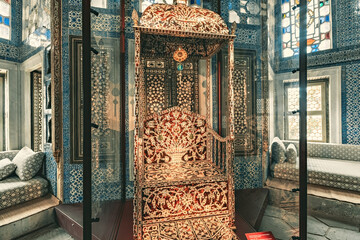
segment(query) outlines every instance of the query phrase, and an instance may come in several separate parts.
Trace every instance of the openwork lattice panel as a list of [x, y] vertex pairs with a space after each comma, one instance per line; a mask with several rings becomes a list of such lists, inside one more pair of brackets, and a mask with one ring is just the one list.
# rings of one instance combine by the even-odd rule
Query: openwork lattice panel
[[147, 111], [149, 114], [158, 113], [165, 109], [166, 108], [165, 95], [165, 78], [164, 74], [148, 74], [147, 77], [147, 93], [148, 91], [147, 98]]
[[144, 125], [144, 155], [147, 163], [174, 162], [201, 160], [206, 160], [206, 120], [200, 115], [183, 110], [178, 107], [175, 107], [164, 111], [160, 116], [156, 114], [147, 118]]
[[32, 143], [34, 151], [38, 151], [42, 150], [43, 134], [43, 87], [42, 74], [39, 72], [35, 71], [31, 73], [32, 81], [32, 109], [33, 115], [32, 124], [33, 134], [32, 139]]
[[205, 240], [213, 239], [224, 240], [233, 240], [238, 239], [233, 230], [228, 227], [228, 218], [219, 216], [220, 217], [210, 217], [178, 221], [164, 222], [164, 223], [144, 225], [143, 230], [145, 240], [175, 239], [184, 240], [194, 239]]
[[174, 73], [178, 75], [172, 79], [177, 79], [176, 86], [177, 93], [176, 94], [176, 105], [183, 109], [196, 112], [198, 111], [198, 103], [199, 99], [198, 88], [198, 74], [197, 63], [193, 62], [186, 62], [182, 65], [184, 65], [184, 69], [181, 74], [181, 75], [176, 72]]
[[145, 188], [143, 192], [143, 216], [144, 220], [155, 220], [164, 218], [182, 219], [194, 216], [204, 216], [221, 212], [225, 213], [228, 208], [228, 199], [227, 195], [228, 191], [227, 186], [227, 182], [217, 182], [213, 183], [204, 183], [189, 185], [183, 185], [164, 187]]
[[209, 39], [187, 38], [171, 36], [163, 35], [158, 35], [142, 34], [141, 49], [141, 55], [149, 55], [161, 57], [167, 56], [171, 56], [180, 46], [187, 52], [190, 58], [197, 59], [206, 57], [210, 56], [220, 48], [224, 43], [224, 39]]
[[234, 132], [235, 136], [234, 147], [236, 153], [241, 154], [254, 154], [256, 151], [256, 115], [255, 102], [256, 96], [254, 78], [254, 53], [247, 53], [236, 51], [235, 54], [235, 60], [233, 76], [234, 90]]

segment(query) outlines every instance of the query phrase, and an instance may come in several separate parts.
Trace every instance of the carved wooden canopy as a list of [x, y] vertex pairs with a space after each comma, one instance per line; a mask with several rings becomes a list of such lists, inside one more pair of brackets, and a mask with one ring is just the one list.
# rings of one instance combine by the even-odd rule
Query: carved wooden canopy
[[224, 20], [216, 13], [210, 10], [201, 8], [191, 7], [182, 4], [176, 5], [158, 4], [154, 4], [147, 7], [139, 21], [136, 11], [133, 12], [134, 28], [141, 32], [141, 47], [142, 55], [150, 55], [154, 56], [158, 55], [163, 57], [166, 56], [172, 57], [173, 52], [181, 46], [185, 50], [190, 58], [209, 58], [219, 50], [225, 44], [230, 40], [235, 39], [234, 29], [229, 30]]
[[140, 27], [168, 30], [184, 31], [188, 32], [205, 33], [221, 34], [228, 35], [229, 31], [227, 26], [224, 20], [216, 13], [210, 10], [202, 8], [190, 7], [183, 4], [176, 5], [160, 4], [153, 4], [146, 8], [140, 20]]

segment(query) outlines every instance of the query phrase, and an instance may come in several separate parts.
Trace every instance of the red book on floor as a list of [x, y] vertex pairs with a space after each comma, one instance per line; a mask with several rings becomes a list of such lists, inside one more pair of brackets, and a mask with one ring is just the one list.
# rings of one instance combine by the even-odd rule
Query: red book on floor
[[263, 232], [249, 233], [245, 233], [245, 235], [247, 239], [248, 240], [276, 240], [272, 233], [273, 232], [267, 231], [269, 232]]

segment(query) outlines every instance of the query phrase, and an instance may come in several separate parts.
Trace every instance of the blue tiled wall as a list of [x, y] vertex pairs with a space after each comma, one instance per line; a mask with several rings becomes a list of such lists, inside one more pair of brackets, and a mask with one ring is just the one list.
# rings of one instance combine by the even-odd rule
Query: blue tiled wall
[[[70, 161], [70, 77], [70, 53], [69, 36], [73, 35], [77, 36], [81, 36], [81, 1], [71, 0], [61, 2], [63, 5], [62, 47], [63, 89], [63, 122], [64, 156], [64, 202], [69, 203], [82, 202], [82, 196], [83, 170], [81, 164], [71, 164]], [[119, 0], [109, 0], [108, 3], [111, 9], [97, 9], [100, 13], [98, 17], [92, 16], [92, 31], [95, 36], [119, 39], [120, 33]], [[114, 176], [119, 179], [110, 182], [103, 180], [107, 178], [112, 167], [108, 168], [105, 162], [101, 162], [99, 168], [93, 171], [93, 198], [101, 200], [121, 199], [121, 169], [117, 170], [118, 175]]]
[[[235, 43], [235, 49], [239, 49], [256, 50], [256, 55], [255, 78], [257, 91], [256, 94], [257, 103], [262, 97], [261, 74], [261, 62], [260, 58], [261, 54], [261, 46], [260, 5], [260, 0], [237, 1], [233, 0], [226, 1], [221, 1], [221, 15], [228, 23], [229, 19], [229, 11], [231, 10], [235, 11], [240, 18], [240, 23], [237, 24]], [[262, 133], [260, 125], [261, 123], [261, 116], [259, 113], [257, 117], [258, 126], [257, 133], [259, 154], [255, 156], [235, 156], [234, 163], [234, 180], [236, 189], [251, 188], [255, 188], [262, 187], [262, 178], [261, 141]], [[260, 106], [257, 106], [259, 112], [260, 110]]]

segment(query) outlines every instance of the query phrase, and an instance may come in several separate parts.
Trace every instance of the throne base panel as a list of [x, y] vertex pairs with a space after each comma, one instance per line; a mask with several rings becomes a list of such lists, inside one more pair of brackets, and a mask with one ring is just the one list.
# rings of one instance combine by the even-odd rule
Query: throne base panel
[[216, 240], [236, 240], [238, 239], [236, 235], [233, 230], [229, 228], [228, 217], [226, 216], [213, 216], [209, 217], [196, 218], [185, 220], [162, 222], [163, 223], [145, 224], [143, 227], [143, 240], [172, 240], [176, 239], [181, 240]]
[[222, 215], [228, 213], [228, 187], [227, 182], [216, 182], [212, 183], [200, 183], [187, 185], [147, 188], [143, 190], [143, 218], [147, 223], [164, 221], [164, 222], [196, 217], [205, 217], [215, 215]]

